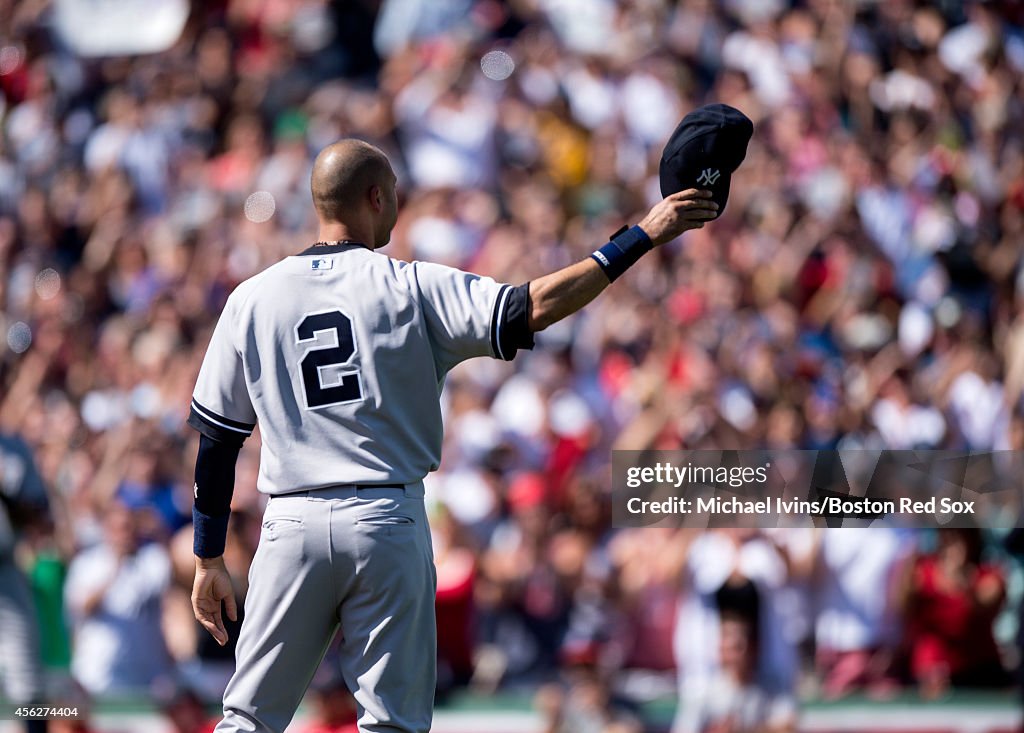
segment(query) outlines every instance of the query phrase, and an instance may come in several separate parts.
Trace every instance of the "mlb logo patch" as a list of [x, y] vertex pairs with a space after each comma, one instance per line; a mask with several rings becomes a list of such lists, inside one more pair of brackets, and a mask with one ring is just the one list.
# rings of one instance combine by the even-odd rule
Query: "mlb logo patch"
[[327, 258], [316, 258], [311, 261], [311, 269], [314, 271], [318, 271], [329, 270], [333, 268], [333, 259]]

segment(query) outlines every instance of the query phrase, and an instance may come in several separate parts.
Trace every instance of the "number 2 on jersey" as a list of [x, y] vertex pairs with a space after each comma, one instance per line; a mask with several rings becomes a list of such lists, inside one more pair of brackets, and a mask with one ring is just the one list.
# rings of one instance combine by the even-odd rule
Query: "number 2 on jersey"
[[338, 369], [349, 364], [356, 353], [356, 343], [351, 319], [339, 310], [306, 315], [296, 327], [297, 342], [300, 346], [308, 342], [324, 341], [324, 334], [335, 333], [335, 345], [313, 345], [300, 360], [300, 371], [308, 409], [312, 409], [357, 401], [363, 399], [359, 371], [355, 370], [344, 373], [333, 385], [323, 386], [323, 370], [330, 368]]

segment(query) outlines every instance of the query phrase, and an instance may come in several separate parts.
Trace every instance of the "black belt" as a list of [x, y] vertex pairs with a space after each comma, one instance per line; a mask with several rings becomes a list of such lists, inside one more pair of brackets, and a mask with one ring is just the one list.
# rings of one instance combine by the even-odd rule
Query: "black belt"
[[306, 496], [333, 489], [346, 489], [351, 488], [357, 491], [377, 489], [405, 489], [405, 484], [338, 484], [302, 491], [273, 495], [277, 497], [294, 496]]

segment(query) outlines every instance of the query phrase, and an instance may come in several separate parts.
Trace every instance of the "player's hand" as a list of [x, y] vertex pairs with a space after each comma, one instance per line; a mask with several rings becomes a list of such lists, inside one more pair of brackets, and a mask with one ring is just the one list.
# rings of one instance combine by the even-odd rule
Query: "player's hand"
[[711, 200], [712, 192], [707, 190], [688, 189], [671, 195], [654, 206], [648, 214], [638, 225], [647, 234], [653, 245], [658, 246], [672, 240], [686, 231], [702, 228], [705, 222], [712, 220], [718, 215], [718, 205]]
[[196, 557], [196, 572], [191, 600], [195, 617], [220, 645], [224, 646], [229, 638], [223, 622], [222, 613], [222, 600], [228, 617], [231, 621], [237, 621], [237, 608], [231, 579], [222, 557], [209, 559]]

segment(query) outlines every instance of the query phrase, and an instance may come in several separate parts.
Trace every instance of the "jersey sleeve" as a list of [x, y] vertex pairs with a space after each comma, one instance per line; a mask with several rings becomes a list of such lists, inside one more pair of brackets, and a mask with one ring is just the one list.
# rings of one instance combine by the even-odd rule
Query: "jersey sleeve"
[[516, 355], [516, 348], [506, 332], [509, 309], [515, 289], [510, 285], [498, 283], [493, 279], [437, 264], [417, 262], [414, 266], [418, 294], [438, 365], [444, 373], [465, 359], [480, 356], [487, 356], [510, 361]]
[[204, 435], [214, 440], [240, 443], [253, 432], [256, 422], [256, 418], [246, 383], [242, 355], [236, 344], [235, 330], [237, 322], [233, 302], [230, 297], [216, 326], [203, 361], [191, 402], [188, 424]]

